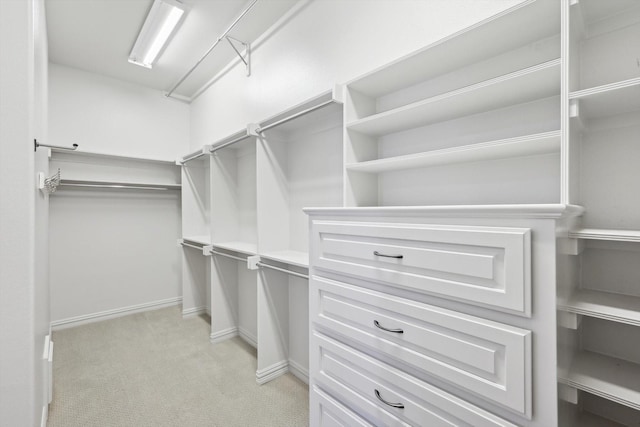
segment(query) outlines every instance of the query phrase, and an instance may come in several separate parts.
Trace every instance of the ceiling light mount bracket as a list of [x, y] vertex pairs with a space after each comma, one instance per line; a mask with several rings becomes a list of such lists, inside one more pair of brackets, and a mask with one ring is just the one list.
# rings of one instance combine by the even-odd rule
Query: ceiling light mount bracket
[[[241, 61], [245, 64], [247, 77], [251, 76], [251, 47], [250, 43], [246, 43], [227, 35], [225, 38], [229, 44], [237, 54]], [[239, 43], [243, 46], [244, 50], [244, 57], [242, 54], [233, 42]]]

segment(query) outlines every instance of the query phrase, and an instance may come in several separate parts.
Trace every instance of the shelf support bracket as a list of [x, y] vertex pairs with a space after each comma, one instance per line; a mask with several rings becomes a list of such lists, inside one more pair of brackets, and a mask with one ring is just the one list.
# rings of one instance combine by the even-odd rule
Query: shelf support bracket
[[[246, 43], [234, 38], [230, 36], [225, 36], [225, 39], [236, 53], [240, 59], [245, 65], [246, 69], [247, 77], [251, 76], [251, 47], [250, 43]], [[233, 42], [239, 43], [243, 46], [245, 53], [244, 57], [239, 50], [234, 44]]]
[[570, 100], [569, 101], [569, 117], [572, 118], [578, 118], [580, 114], [579, 102], [580, 101], [576, 99], [572, 99]]
[[567, 312], [563, 311], [559, 311], [557, 315], [558, 323], [561, 327], [572, 330], [579, 330], [582, 320], [582, 316], [576, 313]]
[[559, 383], [558, 386], [558, 394], [560, 399], [567, 402], [574, 404], [578, 404], [578, 390], [574, 387], [565, 384]]

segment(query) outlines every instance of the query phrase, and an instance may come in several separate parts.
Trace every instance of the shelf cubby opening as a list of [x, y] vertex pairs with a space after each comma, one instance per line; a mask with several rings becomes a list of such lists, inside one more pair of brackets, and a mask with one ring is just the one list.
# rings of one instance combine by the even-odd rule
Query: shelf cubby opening
[[260, 235], [259, 253], [261, 257], [297, 266], [308, 267], [308, 218], [301, 209], [312, 206], [342, 207], [343, 174], [342, 163], [342, 104], [331, 104], [325, 107], [263, 132], [258, 141], [258, 174], [261, 178], [258, 184], [258, 227]]
[[[309, 330], [308, 326], [309, 310], [307, 301], [309, 297], [308, 283], [306, 279], [271, 269], [262, 267], [258, 271], [258, 297], [261, 302], [258, 309], [258, 345], [261, 350], [258, 354], [257, 367], [257, 383], [264, 383], [288, 370], [306, 384], [309, 380]], [[303, 266], [294, 266], [290, 263], [269, 260], [268, 264], [287, 270], [307, 275], [307, 268]]]
[[[560, 33], [559, 6], [552, 2], [538, 1], [527, 1], [477, 24], [434, 43], [417, 52], [348, 83], [349, 96], [345, 107], [348, 122], [383, 112], [400, 105], [439, 95], [446, 91], [451, 91], [559, 57], [559, 44], [554, 42]], [[536, 21], [536, 25], [529, 24]]]
[[575, 2], [570, 8], [571, 53], [571, 91], [578, 91], [640, 77], [640, 70], [637, 65], [637, 51], [640, 38], [640, 4], [634, 0], [581, 0]]
[[182, 232], [183, 238], [202, 244], [209, 244], [211, 240], [211, 230], [210, 226], [211, 220], [211, 196], [209, 156], [204, 156], [200, 158], [186, 163], [182, 167]]
[[212, 214], [212, 228], [213, 246], [231, 251], [248, 254], [257, 254], [257, 208], [256, 137], [249, 137], [241, 141], [215, 151], [211, 156]]
[[[247, 262], [211, 253], [211, 329], [210, 342], [216, 343], [233, 337], [237, 335], [252, 346], [257, 348], [257, 292], [256, 287], [257, 279], [256, 272], [247, 268]], [[236, 257], [243, 258], [236, 250], [231, 249], [227, 250], [214, 246], [214, 251]]]

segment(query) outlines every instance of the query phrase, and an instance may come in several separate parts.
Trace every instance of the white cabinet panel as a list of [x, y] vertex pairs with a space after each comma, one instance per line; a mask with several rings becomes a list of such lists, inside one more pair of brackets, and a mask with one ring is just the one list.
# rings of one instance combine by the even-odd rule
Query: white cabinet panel
[[[387, 364], [338, 342], [324, 335], [317, 333], [312, 337], [312, 347], [316, 350], [314, 354], [319, 358], [320, 374], [317, 381], [329, 390], [338, 394], [345, 387], [355, 391], [364, 398], [368, 398], [379, 406], [407, 420], [411, 425], [422, 426], [436, 426], [515, 427], [513, 424], [475, 406], [423, 381], [417, 379]], [[403, 406], [398, 409], [383, 402], [379, 399], [384, 399]], [[342, 384], [334, 391], [332, 387], [336, 382]], [[353, 402], [359, 409], [358, 402]], [[380, 397], [376, 396], [376, 390]]]
[[317, 407], [317, 411], [310, 411], [318, 417], [313, 420], [313, 425], [321, 427], [373, 427], [373, 425], [360, 418], [333, 398], [315, 386], [311, 393], [311, 406]]
[[438, 307], [319, 277], [313, 275], [310, 304], [311, 320], [317, 325], [340, 335], [350, 342], [358, 342], [388, 356], [410, 365], [430, 375], [472, 392], [483, 398], [508, 408], [524, 416], [531, 416], [531, 331], [510, 326]]
[[344, 222], [320, 220], [314, 220], [312, 224], [313, 238], [317, 247], [311, 262], [318, 268], [358, 277], [379, 281], [404, 288], [527, 316], [530, 316], [530, 229], [520, 228], [388, 223]]

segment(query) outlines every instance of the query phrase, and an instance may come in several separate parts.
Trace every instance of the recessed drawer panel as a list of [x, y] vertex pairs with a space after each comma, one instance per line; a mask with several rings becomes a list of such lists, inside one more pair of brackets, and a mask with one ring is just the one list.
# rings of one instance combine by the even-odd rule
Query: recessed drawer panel
[[[319, 358], [319, 374], [316, 379], [324, 387], [361, 411], [371, 410], [371, 402], [378, 412], [381, 408], [407, 421], [410, 425], [421, 426], [515, 427], [513, 424], [442, 390], [407, 374], [385, 363], [351, 348], [322, 334], [315, 333], [312, 338], [312, 354]], [[359, 396], [353, 399], [354, 394]]]
[[373, 427], [373, 425], [365, 421], [345, 407], [340, 403], [317, 387], [314, 387], [311, 395], [311, 409], [310, 414], [312, 421], [310, 425], [322, 427]]
[[423, 371], [528, 417], [531, 410], [531, 363], [531, 331], [518, 328], [442, 308], [331, 280], [317, 276], [312, 276], [311, 300], [310, 313], [316, 313], [311, 320], [318, 325]]
[[518, 228], [390, 223], [375, 223], [324, 221], [315, 220], [312, 225], [317, 250], [313, 253], [311, 262], [315, 267], [357, 277], [376, 280], [400, 287], [523, 315], [530, 316], [530, 229]]

